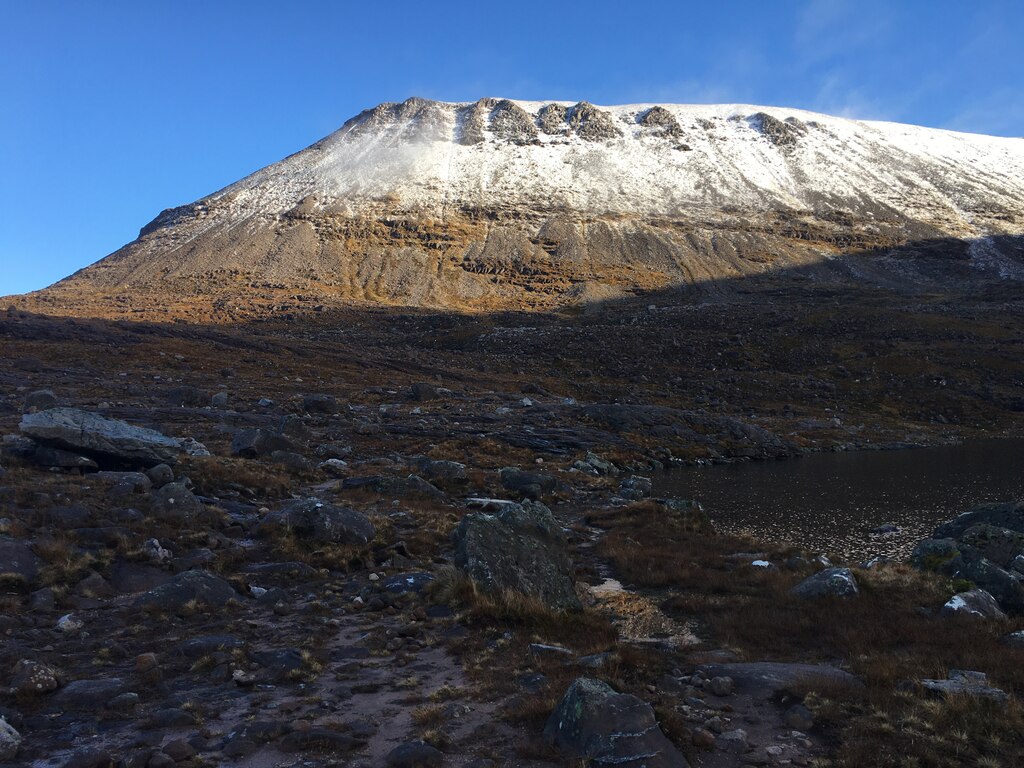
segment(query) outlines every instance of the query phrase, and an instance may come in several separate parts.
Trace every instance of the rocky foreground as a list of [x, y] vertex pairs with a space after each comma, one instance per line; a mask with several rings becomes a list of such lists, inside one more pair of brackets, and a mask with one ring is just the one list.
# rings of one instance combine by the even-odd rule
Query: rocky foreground
[[1020, 318], [1010, 297], [989, 296], [956, 303], [920, 296], [910, 316], [889, 297], [872, 297], [839, 315], [775, 288], [729, 307], [656, 298], [580, 316], [324, 315], [233, 328], [52, 318], [12, 309], [0, 321], [5, 353], [0, 364], [0, 584], [6, 610], [0, 620], [0, 759], [15, 765], [594, 766], [885, 765], [1013, 765], [1022, 752], [1024, 510], [1012, 504], [953, 522], [920, 548], [914, 563], [842, 563], [815, 552], [716, 534], [698, 501], [650, 499], [652, 476], [675, 462], [786, 459], [805, 451], [900, 445], [1019, 430]]

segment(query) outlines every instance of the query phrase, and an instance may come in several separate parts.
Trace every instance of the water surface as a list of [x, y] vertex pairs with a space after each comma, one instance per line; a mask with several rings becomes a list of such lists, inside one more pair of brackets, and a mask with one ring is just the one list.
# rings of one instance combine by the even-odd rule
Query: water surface
[[[904, 559], [919, 539], [927, 537], [935, 526], [982, 502], [1024, 500], [1024, 439], [985, 439], [968, 441], [960, 445], [920, 449], [812, 454], [793, 460], [677, 468], [654, 478], [654, 495], [698, 499], [720, 531], [750, 533], [764, 541], [795, 543], [809, 550], [832, 553], [855, 560], [881, 554]], [[874, 537], [867, 532], [888, 522], [899, 526], [898, 534]]]

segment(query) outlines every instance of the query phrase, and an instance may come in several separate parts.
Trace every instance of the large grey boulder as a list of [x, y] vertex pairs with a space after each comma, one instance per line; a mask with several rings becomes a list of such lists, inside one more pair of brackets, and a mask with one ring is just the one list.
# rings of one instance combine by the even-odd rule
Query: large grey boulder
[[961, 547], [970, 547], [1001, 568], [1008, 568], [1018, 556], [1024, 553], [1024, 534], [1008, 529], [986, 523], [976, 523], [965, 530], [960, 536], [958, 541]]
[[581, 606], [575, 591], [571, 564], [560, 527], [549, 510], [542, 504], [527, 501], [522, 504], [510, 503], [503, 505], [497, 514], [473, 513], [464, 517], [453, 535], [455, 542], [455, 564], [487, 591], [497, 592], [512, 590], [537, 598], [553, 610], [579, 610]]
[[1018, 576], [1002, 568], [985, 558], [973, 553], [966, 553], [962, 563], [953, 574], [954, 577], [965, 579], [991, 594], [997, 601], [1002, 609], [1008, 613], [1019, 614], [1024, 613], [1024, 585]]
[[161, 611], [178, 612], [190, 604], [213, 608], [222, 607], [230, 600], [239, 596], [227, 581], [209, 572], [197, 570], [180, 573], [171, 580], [144, 593], [135, 600], [134, 607]]
[[162, 463], [174, 464], [182, 452], [201, 454], [207, 453], [204, 447], [193, 441], [169, 437], [155, 430], [131, 425], [126, 422], [101, 416], [84, 410], [69, 408], [55, 408], [23, 415], [20, 424], [21, 432], [41, 444], [77, 453], [83, 453], [103, 463], [113, 462], [132, 465], [151, 466]]
[[983, 589], [973, 589], [955, 595], [942, 607], [941, 614], [947, 616], [964, 616], [976, 618], [1006, 619], [1005, 615], [992, 595]]
[[852, 572], [847, 568], [828, 568], [813, 575], [798, 584], [790, 590], [791, 594], [802, 599], [817, 599], [830, 596], [837, 597], [852, 597], [859, 594], [857, 582]]
[[376, 534], [373, 524], [365, 515], [353, 509], [332, 505], [315, 498], [292, 501], [280, 509], [267, 514], [259, 525], [259, 532], [263, 535], [289, 531], [298, 537], [318, 542], [351, 545], [364, 545], [372, 541]]
[[604, 682], [589, 678], [578, 678], [571, 685], [549, 718], [544, 730], [545, 739], [574, 758], [587, 760], [590, 766], [626, 768], [687, 768], [687, 761], [660, 729], [651, 706], [635, 696], [618, 693]]

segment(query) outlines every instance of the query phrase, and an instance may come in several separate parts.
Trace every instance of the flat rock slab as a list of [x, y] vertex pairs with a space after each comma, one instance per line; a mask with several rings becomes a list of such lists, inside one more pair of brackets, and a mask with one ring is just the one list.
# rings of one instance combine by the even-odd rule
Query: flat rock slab
[[780, 692], [788, 690], [800, 685], [819, 683], [848, 686], [852, 688], [862, 688], [863, 684], [858, 678], [849, 673], [831, 666], [800, 663], [760, 662], [742, 663], [708, 664], [697, 668], [709, 678], [729, 677], [733, 680], [737, 691], [743, 693], [764, 698], [769, 698]]
[[125, 422], [75, 408], [54, 408], [23, 416], [20, 423], [21, 432], [41, 444], [86, 454], [93, 457], [131, 464], [153, 466], [161, 463], [174, 464], [180, 454], [190, 448], [183, 439], [169, 437], [155, 430], [131, 425]]

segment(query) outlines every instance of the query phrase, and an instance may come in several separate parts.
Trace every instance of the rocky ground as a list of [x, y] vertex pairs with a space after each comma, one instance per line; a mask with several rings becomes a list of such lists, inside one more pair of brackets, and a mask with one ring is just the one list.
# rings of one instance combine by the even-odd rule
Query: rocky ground
[[[484, 765], [1009, 765], [1022, 755], [1022, 652], [1008, 637], [1024, 627], [1014, 589], [986, 598], [967, 592], [1005, 583], [984, 562], [1015, 578], [1015, 517], [980, 521], [999, 530], [939, 531], [927, 572], [901, 563], [845, 567], [806, 552], [714, 534], [699, 503], [649, 499], [651, 475], [676, 462], [788, 458], [805, 451], [937, 442], [975, 434], [1021, 434], [1024, 392], [1020, 298], [996, 292], [970, 296], [835, 295], [789, 285], [751, 285], [752, 295], [664, 294], [568, 314], [461, 315], [353, 307], [305, 312], [298, 298], [281, 304], [271, 320], [231, 325], [52, 317], [12, 307], [0, 320], [0, 430], [4, 435], [0, 490], [1, 684], [0, 755], [12, 765], [65, 766]], [[986, 611], [958, 611], [953, 595]]]

